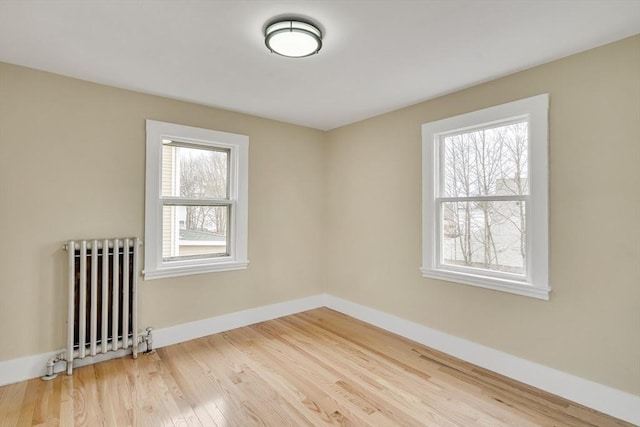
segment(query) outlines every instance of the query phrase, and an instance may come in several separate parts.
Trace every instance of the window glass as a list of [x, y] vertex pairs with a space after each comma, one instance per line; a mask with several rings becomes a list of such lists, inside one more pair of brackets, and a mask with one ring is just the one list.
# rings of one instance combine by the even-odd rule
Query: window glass
[[480, 129], [458, 134], [442, 136], [442, 144], [444, 175], [442, 191], [446, 197], [482, 196], [517, 194], [521, 195], [528, 194], [527, 174], [528, 154], [528, 124], [526, 120], [517, 123]]
[[202, 258], [228, 255], [228, 206], [163, 206], [163, 261], [168, 261], [187, 258]]
[[162, 197], [202, 198], [217, 199], [228, 198], [228, 188], [229, 178], [228, 174], [229, 150], [215, 150], [176, 145], [171, 141], [164, 140], [162, 158]]
[[526, 266], [525, 260], [526, 250], [525, 201], [483, 201], [481, 202], [443, 202], [442, 207], [441, 236], [442, 236], [441, 263], [452, 266], [461, 266], [524, 275]]

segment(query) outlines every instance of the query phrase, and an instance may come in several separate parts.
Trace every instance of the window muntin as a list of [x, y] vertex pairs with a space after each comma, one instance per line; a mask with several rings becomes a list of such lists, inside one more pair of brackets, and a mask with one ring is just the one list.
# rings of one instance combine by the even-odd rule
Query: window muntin
[[210, 130], [147, 120], [147, 177], [145, 223], [145, 278], [167, 277], [247, 267], [247, 215], [248, 137]]
[[424, 276], [548, 299], [548, 264], [547, 171], [547, 120], [548, 94], [534, 97], [430, 123], [423, 124], [423, 265], [421, 269]]

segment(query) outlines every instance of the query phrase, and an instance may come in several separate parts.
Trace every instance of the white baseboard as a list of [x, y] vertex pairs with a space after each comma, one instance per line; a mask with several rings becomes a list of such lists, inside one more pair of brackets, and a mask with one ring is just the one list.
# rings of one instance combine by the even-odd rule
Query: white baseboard
[[[153, 329], [153, 348], [158, 348], [225, 331], [325, 306], [325, 294], [313, 296], [241, 311], [166, 328]], [[23, 357], [6, 361], [0, 361], [0, 386], [40, 377], [46, 374], [46, 362], [54, 356], [65, 351], [63, 348], [57, 351]], [[103, 355], [74, 360], [74, 368], [122, 356], [132, 351], [120, 350], [116, 352], [109, 352]], [[65, 371], [65, 363], [60, 362], [55, 365], [55, 373]]]
[[226, 331], [285, 316], [325, 306], [326, 294], [322, 294], [304, 298], [265, 306], [241, 311], [156, 330], [153, 330], [153, 348], [158, 348]]
[[[44, 376], [46, 373], [46, 365], [49, 359], [66, 351], [62, 350], [29, 356], [0, 362], [0, 386], [14, 383]], [[88, 357], [84, 359], [76, 359], [72, 362], [74, 368], [104, 361], [124, 356], [132, 353], [131, 348], [126, 350], [111, 351], [104, 354], [99, 354], [93, 357]], [[66, 364], [63, 362], [57, 362], [54, 366], [54, 372], [59, 373], [66, 370]]]
[[[468, 362], [607, 414], [640, 426], [640, 397], [535, 363], [398, 317], [326, 294], [321, 294], [309, 297], [246, 310], [161, 329], [153, 330], [153, 347], [158, 348], [313, 309], [325, 306]], [[0, 386], [39, 377], [45, 374], [45, 363], [53, 356], [64, 350], [56, 351], [0, 362]], [[74, 360], [74, 367], [97, 362], [106, 357]], [[122, 356], [124, 352], [104, 354], [109, 358]], [[64, 370], [64, 362], [56, 365], [56, 372]]]
[[640, 425], [640, 397], [542, 365], [460, 338], [427, 327], [395, 316], [332, 296], [326, 295], [326, 307], [363, 321], [465, 361], [508, 377], [636, 425]]
[[45, 375], [46, 371], [45, 366], [48, 360], [57, 354], [62, 352], [62, 350], [59, 351], [51, 352], [23, 357], [6, 361], [0, 362], [0, 386], [1, 386], [27, 380]]

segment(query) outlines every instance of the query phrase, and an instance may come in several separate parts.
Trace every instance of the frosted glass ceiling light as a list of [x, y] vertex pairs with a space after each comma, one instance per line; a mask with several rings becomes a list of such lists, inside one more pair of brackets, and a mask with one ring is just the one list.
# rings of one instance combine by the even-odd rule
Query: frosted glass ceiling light
[[270, 51], [286, 57], [305, 57], [316, 53], [322, 48], [322, 33], [316, 26], [308, 22], [295, 18], [288, 18], [286, 19], [279, 19], [270, 23], [266, 28], [265, 33], [265, 44]]

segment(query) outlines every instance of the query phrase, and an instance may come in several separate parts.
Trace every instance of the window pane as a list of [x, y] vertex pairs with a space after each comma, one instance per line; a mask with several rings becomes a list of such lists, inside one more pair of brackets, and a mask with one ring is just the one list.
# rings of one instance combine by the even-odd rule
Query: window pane
[[494, 201], [492, 202], [448, 202], [442, 203], [441, 245], [441, 258], [443, 264], [478, 268], [518, 274], [525, 274], [525, 202], [513, 201]]
[[162, 244], [163, 261], [182, 258], [202, 258], [229, 255], [228, 227], [229, 206], [163, 206], [163, 213]]
[[229, 150], [213, 150], [175, 145], [169, 145], [173, 142], [164, 140], [163, 144], [162, 157], [162, 196], [194, 198], [206, 198], [221, 199], [228, 198], [228, 172]]
[[483, 129], [442, 137], [441, 146], [443, 157], [443, 180], [441, 192], [447, 197], [484, 196], [499, 195], [528, 195], [528, 167], [528, 122], [524, 122]]

